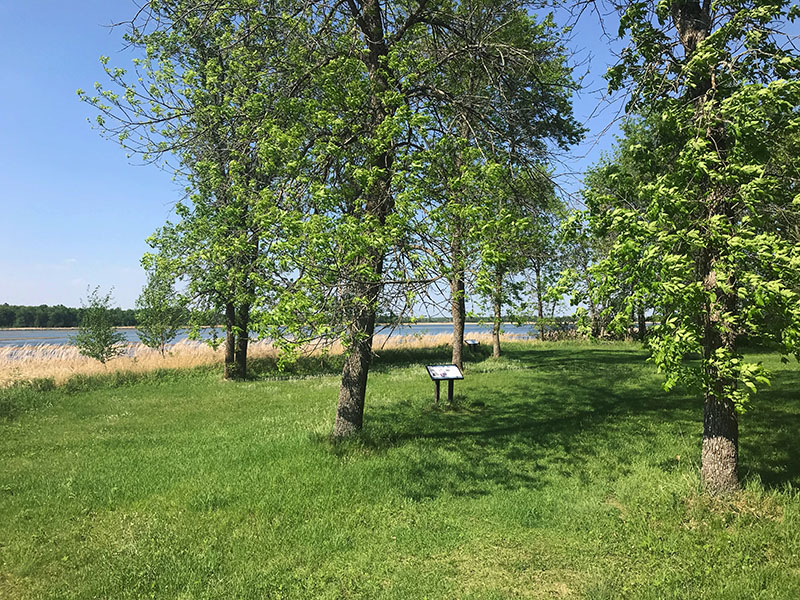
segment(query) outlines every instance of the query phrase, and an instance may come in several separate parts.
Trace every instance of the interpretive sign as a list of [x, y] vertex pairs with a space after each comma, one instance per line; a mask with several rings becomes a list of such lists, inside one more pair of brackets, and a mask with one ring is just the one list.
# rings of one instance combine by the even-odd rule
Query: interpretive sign
[[446, 365], [427, 365], [426, 368], [430, 377], [434, 381], [435, 387], [435, 401], [438, 406], [439, 401], [440, 381], [448, 381], [448, 403], [452, 404], [453, 398], [453, 384], [454, 380], [463, 380], [464, 378], [462, 373], [456, 364], [448, 364]]
[[463, 379], [463, 375], [457, 365], [453, 364], [447, 365], [427, 365], [426, 368], [431, 379], [435, 381]]
[[480, 344], [481, 343], [477, 340], [473, 339], [467, 339], [469, 340], [465, 340], [465, 343], [468, 347], [471, 352], [472, 352], [476, 351]]

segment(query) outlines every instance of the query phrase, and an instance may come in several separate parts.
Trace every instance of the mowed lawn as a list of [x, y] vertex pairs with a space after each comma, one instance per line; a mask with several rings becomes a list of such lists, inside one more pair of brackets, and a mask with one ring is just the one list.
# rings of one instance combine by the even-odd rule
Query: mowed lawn
[[329, 442], [338, 387], [336, 375], [228, 383], [210, 371], [159, 374], [123, 383], [84, 382], [67, 390], [44, 390], [29, 398], [36, 406], [0, 421], [0, 598], [299, 598], [427, 599], [610, 598], [800, 599], [800, 370], [794, 360], [785, 366], [772, 353], [758, 356], [774, 371], [772, 386], [760, 393], [741, 421], [741, 468], [746, 490], [734, 497], [714, 502], [701, 493], [698, 474], [703, 403], [684, 391], [666, 393], [640, 347], [626, 344], [515, 344], [506, 345], [506, 359], [471, 358], [452, 407], [433, 405], [433, 387], [422, 365], [448, 359], [447, 349], [380, 354], [369, 378], [365, 430], [357, 439], [336, 445]]

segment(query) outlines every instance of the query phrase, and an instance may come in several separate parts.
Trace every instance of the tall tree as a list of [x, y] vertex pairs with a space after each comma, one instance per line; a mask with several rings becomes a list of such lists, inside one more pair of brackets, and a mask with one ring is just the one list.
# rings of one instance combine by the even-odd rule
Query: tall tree
[[[564, 60], [549, 60], [554, 48], [551, 35], [537, 47], [534, 37], [525, 3], [510, 1], [477, 3], [468, 10], [441, 0], [383, 3], [378, 0], [346, 0], [342, 2], [233, 0], [167, 0], [149, 3], [132, 25], [129, 41], [147, 52], [134, 74], [108, 67], [117, 91], [101, 89], [92, 100], [107, 116], [119, 119], [116, 129], [101, 119], [101, 125], [130, 145], [134, 132], [143, 135], [145, 154], [174, 151], [187, 171], [193, 204], [180, 210], [183, 222], [164, 230], [156, 243], [187, 258], [185, 275], [197, 273], [198, 291], [237, 305], [246, 316], [258, 301], [257, 329], [291, 348], [307, 338], [340, 338], [346, 350], [333, 436], [344, 437], [361, 429], [376, 313], [387, 291], [401, 290], [408, 277], [402, 267], [409, 226], [422, 200], [410, 190], [434, 108], [460, 97], [438, 85], [445, 70], [483, 46], [485, 31], [470, 25], [490, 14], [501, 32], [515, 32], [516, 45], [487, 45], [485, 55], [500, 66], [490, 104], [501, 102], [506, 92], [516, 99], [518, 111], [547, 131], [548, 124], [568, 122], [569, 102], [562, 80], [567, 72]], [[503, 75], [521, 67], [519, 56], [546, 84], [535, 88], [505, 86]], [[497, 119], [498, 141], [529, 137], [522, 117], [513, 126]], [[557, 99], [545, 105], [550, 114], [533, 111], [534, 101], [542, 97]], [[230, 331], [247, 334], [233, 310]], [[438, 40], [447, 38], [446, 51], [434, 52]]]
[[478, 244], [480, 261], [476, 278], [478, 292], [490, 301], [493, 318], [493, 357], [501, 356], [500, 333], [504, 309], [515, 312], [526, 307], [523, 297], [525, 286], [525, 274], [532, 270], [541, 294], [537, 296], [539, 312], [539, 329], [543, 332], [544, 277], [550, 266], [558, 263], [556, 253], [548, 240], [554, 234], [551, 219], [559, 205], [554, 195], [552, 183], [541, 168], [534, 171], [516, 169], [509, 165], [496, 165], [493, 174], [484, 181], [484, 194], [489, 200], [481, 211], [483, 224]]
[[[348, 325], [340, 335], [347, 350], [333, 435], [339, 438], [361, 429], [376, 310], [389, 285], [393, 289], [408, 276], [394, 266], [400, 264], [399, 257], [411, 246], [409, 226], [423, 207], [430, 215], [432, 196], [420, 182], [419, 165], [436, 160], [430, 157], [448, 144], [453, 127], [436, 128], [446, 111], [452, 124], [458, 111], [443, 108], [464, 98], [458, 91], [443, 85], [454, 69], [473, 66], [476, 73], [490, 63], [499, 80], [505, 75], [497, 68], [506, 56], [508, 80], [521, 63], [538, 72], [550, 85], [514, 90], [494, 82], [487, 107], [499, 124], [502, 120], [490, 102], [501, 104], [504, 92], [526, 107], [522, 97], [534, 98], [538, 94], [559, 99], [559, 103], [544, 104], [558, 116], [554, 121], [572, 123], [559, 109], [569, 107], [564, 60], [547, 61], [559, 51], [544, 27], [538, 56], [527, 48], [537, 36], [526, 38], [518, 33], [515, 45], [497, 41], [513, 29], [532, 32], [535, 22], [523, 11], [525, 4], [512, 2], [454, 5], [442, 2], [423, 2], [410, 6], [348, 2], [349, 14], [334, 11], [318, 21], [329, 29], [314, 29], [320, 58], [310, 62], [319, 66], [308, 78], [315, 83], [318, 107], [309, 112], [310, 130], [317, 132], [306, 156], [309, 214], [297, 220], [302, 242], [295, 245], [294, 260], [303, 279], [280, 303], [301, 313], [313, 307], [315, 312], [310, 319], [289, 318], [307, 328], [324, 306]], [[511, 124], [504, 130], [496, 122], [493, 126], [497, 148], [510, 144]], [[497, 20], [494, 40], [476, 22], [488, 16]], [[528, 119], [533, 123], [551, 122], [540, 112]], [[444, 202], [454, 206], [453, 195], [445, 194]], [[472, 169], [462, 155], [458, 160], [465, 169]], [[336, 331], [335, 321], [328, 320], [327, 329]], [[350, 47], [356, 30], [358, 48]], [[329, 46], [331, 38], [340, 40], [334, 49]], [[420, 147], [432, 151], [426, 155], [419, 152]], [[508, 48], [518, 49], [504, 55]]]
[[565, 215], [565, 206], [555, 195], [548, 181], [537, 191], [542, 198], [539, 209], [529, 217], [529, 222], [526, 228], [526, 237], [520, 249], [524, 255], [523, 267], [528, 291], [534, 302], [539, 341], [545, 341], [548, 322], [546, 315], [546, 308], [549, 304], [551, 317], [554, 309], [553, 291], [564, 267], [565, 249], [561, 241], [560, 224]]
[[539, 170], [554, 149], [565, 149], [580, 138], [582, 131], [572, 116], [570, 94], [575, 85], [566, 62], [566, 49], [560, 44], [560, 33], [549, 16], [539, 21], [531, 15], [534, 8], [526, 3], [470, 1], [458, 3], [453, 10], [453, 26], [441, 37], [433, 37], [428, 52], [438, 61], [453, 55], [437, 76], [426, 83], [434, 93], [431, 106], [428, 194], [437, 202], [429, 215], [433, 225], [428, 245], [441, 275], [447, 278], [453, 324], [452, 361], [461, 367], [466, 310], [467, 278], [478, 269], [477, 248], [483, 243], [487, 224], [494, 214], [481, 208], [493, 204], [492, 197], [486, 195], [483, 183], [498, 164], [509, 164], [511, 169]]
[[[270, 218], [280, 186], [276, 175], [285, 145], [290, 144], [292, 128], [279, 120], [283, 113], [270, 104], [273, 89], [285, 82], [282, 64], [277, 59], [285, 49], [286, 29], [276, 36], [271, 17], [255, 3], [244, 0], [231, 2], [200, 2], [196, 0], [169, 0], [147, 3], [127, 25], [126, 43], [143, 55], [134, 59], [133, 71], [106, 65], [108, 86], [96, 85], [97, 95], [79, 94], [100, 110], [97, 122], [105, 134], [117, 137], [125, 148], [153, 162], [177, 157], [176, 175], [186, 183], [189, 200], [177, 204], [178, 223], [166, 225], [148, 240], [163, 264], [171, 266], [173, 278], [187, 280], [189, 297], [201, 307], [224, 315], [226, 338], [225, 377], [236, 378], [246, 376], [247, 350], [255, 304], [269, 301], [275, 261], [267, 253], [276, 222]], [[281, 129], [281, 139], [263, 133]]]
[[[654, 361], [667, 375], [667, 388], [681, 381], [698, 385], [705, 400], [701, 474], [705, 487], [713, 494], [729, 492], [738, 488], [738, 413], [758, 384], [768, 382], [761, 366], [745, 360], [736, 347], [740, 337], [774, 342], [785, 352], [800, 356], [800, 250], [785, 224], [796, 219], [798, 182], [800, 178], [800, 90], [798, 53], [781, 30], [798, 14], [798, 6], [783, 1], [743, 0], [702, 1], [672, 0], [656, 4], [640, 2], [625, 5], [620, 28], [631, 37], [621, 63], [609, 72], [612, 89], [629, 84], [634, 89], [629, 108], [646, 116], [669, 160], [669, 168], [656, 174], [654, 180], [636, 185], [641, 210], [609, 197], [603, 203], [614, 208], [592, 216], [597, 224], [614, 235], [608, 259], [602, 264], [611, 282], [622, 264], [638, 277], [625, 283], [635, 290], [628, 300], [631, 309], [639, 297], [667, 310], [649, 341]], [[694, 353], [702, 357], [697, 367], [685, 360]]]

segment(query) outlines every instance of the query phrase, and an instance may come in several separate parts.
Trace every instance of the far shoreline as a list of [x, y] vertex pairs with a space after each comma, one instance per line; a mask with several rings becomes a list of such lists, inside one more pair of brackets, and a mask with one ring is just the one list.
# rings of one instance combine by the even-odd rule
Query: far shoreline
[[[441, 326], [453, 326], [453, 321], [448, 322], [407, 322], [391, 324], [392, 323], [376, 323], [376, 329], [400, 326], [426, 326], [430, 325]], [[76, 326], [72, 327], [62, 327], [55, 326], [51, 327], [0, 327], [0, 331], [34, 331], [49, 330], [70, 331], [80, 329]], [[537, 323], [528, 321], [519, 323], [508, 321], [502, 321], [501, 325], [535, 326]], [[492, 321], [465, 321], [465, 325], [491, 325]], [[116, 326], [115, 329], [137, 329], [138, 326]], [[201, 327], [214, 328], [224, 328], [224, 325], [205, 325]], [[183, 327], [189, 329], [189, 324]]]

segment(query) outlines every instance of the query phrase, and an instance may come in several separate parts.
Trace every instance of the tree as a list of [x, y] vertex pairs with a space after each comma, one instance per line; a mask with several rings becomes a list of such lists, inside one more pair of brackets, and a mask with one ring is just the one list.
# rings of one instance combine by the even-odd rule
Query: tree
[[137, 333], [142, 343], [146, 346], [160, 351], [161, 355], [165, 356], [166, 347], [177, 335], [185, 322], [186, 311], [183, 305], [179, 300], [174, 290], [173, 277], [169, 274], [165, 273], [157, 267], [148, 270], [147, 282], [136, 302]]
[[[477, 19], [501, 15], [494, 30], [498, 37], [533, 20], [525, 14], [525, 3], [493, 2], [464, 6], [425, 1], [405, 6], [369, 1], [321, 8], [318, 18], [307, 26], [308, 36], [316, 41], [311, 54], [298, 69], [303, 75], [302, 91], [295, 91], [303, 100], [307, 140], [295, 192], [304, 194], [290, 204], [301, 208], [284, 228], [283, 253], [301, 276], [285, 288], [270, 318], [296, 341], [319, 335], [340, 338], [346, 350], [333, 437], [344, 437], [361, 429], [376, 315], [381, 304], [419, 282], [410, 274], [405, 260], [417, 215], [430, 210], [430, 196], [420, 191], [420, 164], [427, 160], [419, 150], [431, 147], [437, 110], [463, 96], [440, 85], [443, 72], [460, 60], [466, 69], [466, 57], [484, 47], [487, 61], [499, 66], [505, 61], [508, 75], [522, 63], [533, 69], [558, 51], [547, 35], [540, 55], [524, 49], [505, 55], [506, 46], [484, 39], [485, 30], [474, 26]], [[554, 62], [536, 73], [555, 79], [535, 90], [563, 97], [562, 64]], [[498, 86], [493, 100], [500, 102], [502, 91], [514, 91], [517, 99], [530, 89], [508, 90]], [[498, 148], [508, 133], [497, 128]], [[500, 80], [501, 68], [493, 69]], [[540, 124], [545, 118], [530, 120]]]
[[[501, 103], [504, 92], [513, 92], [520, 110], [530, 112], [538, 96], [559, 96], [554, 113], [531, 121], [540, 125], [563, 120], [558, 108], [570, 105], [560, 79], [568, 70], [562, 61], [548, 61], [555, 47], [549, 34], [541, 49], [536, 46], [525, 2], [494, 0], [465, 7], [438, 0], [386, 3], [373, 0], [336, 2], [236, 0], [168, 0], [150, 3], [131, 24], [128, 42], [145, 51], [132, 73], [113, 67], [106, 69], [114, 89], [99, 88], [96, 96], [82, 95], [101, 110], [99, 126], [145, 156], [174, 152], [185, 170], [193, 204], [180, 210], [182, 222], [165, 228], [154, 241], [158, 252], [183, 259], [175, 262], [204, 301], [224, 308], [233, 334], [246, 344], [248, 323], [290, 351], [309, 339], [338, 339], [346, 347], [333, 436], [348, 436], [361, 428], [377, 310], [388, 298], [414, 284], [405, 270], [410, 224], [424, 199], [411, 190], [435, 106], [455, 102], [459, 95], [438, 85], [446, 68], [484, 46], [498, 80], [491, 101]], [[497, 36], [507, 33], [528, 46], [509, 53], [506, 44], [484, 44], [485, 29], [473, 27], [483, 17], [495, 20]], [[533, 67], [546, 84], [535, 88], [504, 86], [502, 75]], [[525, 130], [507, 127], [497, 121], [498, 140], [528, 135]]]
[[[584, 182], [583, 195], [592, 215], [600, 215], [619, 205], [638, 213], [646, 211], [649, 199], [641, 194], [641, 189], [653, 183], [658, 177], [669, 170], [672, 150], [669, 143], [662, 143], [658, 136], [658, 129], [642, 118], [628, 118], [622, 124], [622, 134], [613, 153], [587, 172]], [[604, 328], [615, 318], [619, 326], [627, 316], [624, 299], [636, 294], [637, 300], [635, 308], [631, 309], [629, 330], [638, 329], [638, 339], [642, 340], [646, 337], [645, 300], [638, 291], [635, 282], [639, 275], [635, 267], [646, 247], [643, 243], [636, 248], [630, 247], [626, 260], [618, 265], [617, 279], [624, 279], [613, 294], [615, 280], [605, 280], [612, 285], [595, 285], [595, 298], [606, 302], [601, 314]], [[592, 231], [586, 233], [592, 236], [594, 245], [608, 250], [616, 235], [613, 229], [599, 227], [600, 219], [594, 219]], [[598, 282], [603, 280], [602, 267], [597, 273]], [[670, 313], [669, 307], [665, 307], [664, 313]]]
[[[436, 92], [430, 109], [428, 168], [425, 194], [435, 202], [425, 217], [430, 221], [425, 245], [438, 275], [448, 281], [451, 317], [453, 321], [452, 361], [461, 367], [466, 313], [467, 282], [479, 270], [478, 249], [487, 245], [486, 232], [492, 228], [491, 222], [497, 215], [506, 231], [510, 226], [507, 214], [501, 216], [483, 208], [494, 205], [496, 195], [487, 190], [485, 184], [500, 165], [510, 173], [524, 171], [545, 180], [544, 164], [556, 150], [563, 150], [580, 139], [583, 129], [573, 120], [570, 94], [575, 85], [566, 62], [566, 50], [560, 43], [560, 33], [549, 16], [540, 20], [531, 15], [532, 7], [523, 3], [489, 2], [461, 2], [453, 10], [456, 26], [433, 40], [428, 51], [438, 62], [445, 56], [456, 55], [428, 85]], [[529, 206], [540, 196], [513, 199]]]
[[14, 322], [15, 312], [14, 307], [10, 306], [6, 303], [0, 305], [0, 327], [11, 327]]
[[[548, 324], [552, 322], [552, 314], [555, 308], [553, 293], [565, 264], [565, 247], [561, 241], [560, 224], [566, 213], [565, 206], [556, 196], [549, 181], [541, 183], [537, 192], [542, 198], [539, 210], [530, 215], [523, 242], [520, 249], [524, 257], [523, 264], [523, 273], [527, 283], [527, 288], [535, 304], [537, 326], [539, 339], [545, 341]], [[549, 318], [545, 316], [548, 304], [550, 314]]]
[[111, 316], [112, 290], [102, 296], [99, 286], [92, 289], [87, 289], [88, 296], [85, 304], [82, 300], [82, 312], [77, 333], [72, 341], [82, 355], [95, 359], [104, 364], [109, 360], [124, 353], [125, 336], [116, 329], [112, 322]]
[[274, 236], [275, 220], [270, 218], [271, 196], [280, 194], [274, 182], [276, 166], [289, 162], [281, 154], [282, 142], [264, 132], [290, 139], [293, 125], [279, 122], [283, 112], [270, 105], [281, 71], [278, 58], [287, 48], [290, 15], [273, 19], [286, 28], [274, 33], [272, 12], [255, 1], [201, 2], [194, 0], [178, 0], [147, 3], [127, 25], [126, 44], [140, 51], [132, 70], [108, 66], [108, 58], [102, 58], [110, 83], [96, 86], [98, 95], [90, 96], [79, 90], [81, 97], [99, 110], [97, 123], [105, 135], [117, 138], [126, 149], [154, 162], [177, 157], [176, 176], [185, 181], [188, 198], [176, 206], [178, 222], [164, 225], [148, 240], [163, 264], [171, 267], [173, 279], [186, 279], [189, 300], [201, 309], [192, 314], [223, 313], [226, 335], [225, 378], [238, 378], [246, 376], [248, 343], [257, 303], [268, 303], [272, 268], [278, 262], [266, 255]]
[[[613, 234], [608, 258], [599, 266], [609, 288], [622, 282], [629, 289], [626, 314], [642, 301], [666, 311], [648, 339], [653, 361], [665, 374], [668, 389], [680, 382], [697, 386], [705, 399], [701, 476], [707, 490], [714, 495], [738, 489], [738, 418], [751, 393], [768, 380], [761, 366], [745, 360], [736, 347], [741, 337], [777, 344], [783, 352], [800, 357], [800, 250], [787, 224], [797, 220], [800, 173], [800, 58], [781, 30], [800, 13], [797, 6], [784, 2], [725, 0], [714, 3], [691, 0], [674, 0], [653, 4], [641, 2], [625, 5], [620, 26], [631, 38], [620, 64], [609, 72], [611, 88], [633, 87], [629, 109], [646, 117], [670, 167], [635, 185], [637, 204], [632, 207], [614, 196], [602, 198], [603, 212], [591, 214], [594, 226]], [[702, 357], [697, 364], [686, 360], [693, 354]]]
[[533, 172], [496, 165], [494, 176], [486, 179], [484, 192], [490, 200], [482, 209], [483, 225], [478, 243], [480, 262], [476, 278], [476, 287], [481, 295], [491, 301], [493, 318], [493, 357], [500, 357], [500, 333], [504, 307], [516, 310], [525, 308], [522, 298], [525, 285], [524, 274], [532, 270], [541, 295], [537, 296], [539, 312], [539, 329], [543, 332], [544, 274], [548, 269], [543, 263], [556, 263], [557, 257], [553, 246], [548, 244], [548, 238], [553, 232], [550, 220], [558, 206], [551, 182], [541, 168]]
[[563, 247], [563, 267], [558, 280], [548, 293], [552, 297], [560, 301], [565, 295], [569, 296], [570, 305], [575, 306], [576, 328], [578, 333], [591, 338], [605, 337], [610, 313], [615, 305], [615, 301], [605, 289], [603, 282], [608, 278], [601, 270], [608, 256], [607, 239], [587, 222], [587, 215], [582, 211], [572, 211], [561, 223], [560, 240]]

